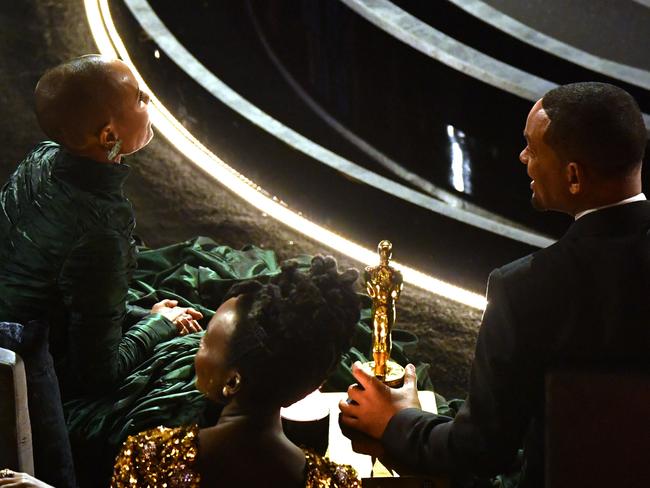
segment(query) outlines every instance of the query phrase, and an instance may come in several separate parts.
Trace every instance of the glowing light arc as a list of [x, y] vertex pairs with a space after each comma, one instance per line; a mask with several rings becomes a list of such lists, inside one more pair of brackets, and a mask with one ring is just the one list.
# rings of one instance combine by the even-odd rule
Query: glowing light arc
[[[220, 183], [261, 211], [304, 235], [361, 263], [368, 265], [376, 265], [377, 255], [374, 250], [367, 249], [337, 234], [318, 225], [290, 209], [275, 197], [271, 197], [253, 182], [235, 170], [208, 149], [190, 133], [181, 124], [164, 106], [149, 87], [136, 68], [113, 22], [107, 0], [84, 0], [87, 18], [94, 40], [101, 54], [108, 57], [120, 58], [129, 65], [142, 88], [150, 94], [150, 117], [158, 132], [188, 159]], [[487, 302], [483, 296], [448, 283], [409, 267], [395, 262], [394, 265], [403, 273], [404, 281], [425, 290], [479, 310], [485, 309]]]

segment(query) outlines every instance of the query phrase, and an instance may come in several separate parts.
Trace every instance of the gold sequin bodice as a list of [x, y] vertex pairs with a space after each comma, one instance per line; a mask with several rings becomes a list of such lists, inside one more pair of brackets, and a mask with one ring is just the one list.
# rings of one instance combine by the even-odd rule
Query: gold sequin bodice
[[304, 450], [306, 459], [306, 479], [305, 488], [361, 488], [361, 482], [357, 475], [356, 470], [350, 466], [335, 463], [311, 451]]
[[111, 488], [163, 488], [198, 488], [200, 484], [200, 475], [194, 469], [194, 464], [197, 458], [198, 450], [198, 426], [172, 428], [158, 427], [129, 437], [123, 445], [122, 449], [115, 462], [113, 476], [111, 482]]
[[[168, 428], [160, 427], [131, 436], [126, 440], [115, 462], [111, 488], [198, 488], [200, 484], [200, 476], [194, 466], [198, 453], [198, 427], [194, 425], [188, 427]], [[338, 464], [305, 449], [306, 467], [305, 488], [360, 488], [361, 484], [356, 472], [351, 466]]]

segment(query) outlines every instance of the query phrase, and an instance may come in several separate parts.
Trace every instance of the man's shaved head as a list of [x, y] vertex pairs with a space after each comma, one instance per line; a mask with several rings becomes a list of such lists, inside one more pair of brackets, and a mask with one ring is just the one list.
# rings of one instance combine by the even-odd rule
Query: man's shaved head
[[128, 154], [139, 149], [148, 143], [152, 136], [147, 110], [148, 96], [139, 89], [137, 81], [126, 64], [119, 60], [106, 58], [99, 55], [90, 54], [65, 62], [46, 72], [39, 81], [35, 90], [35, 106], [38, 122], [47, 136], [73, 152], [101, 160], [100, 152], [109, 149], [119, 140], [123, 150], [120, 154]]

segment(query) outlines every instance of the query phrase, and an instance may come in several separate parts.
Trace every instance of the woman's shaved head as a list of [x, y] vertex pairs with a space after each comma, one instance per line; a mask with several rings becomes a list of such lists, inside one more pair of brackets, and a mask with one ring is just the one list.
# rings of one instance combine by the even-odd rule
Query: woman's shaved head
[[150, 139], [151, 130], [146, 107], [149, 98], [139, 90], [138, 84], [127, 65], [121, 61], [92, 54], [83, 56], [63, 63], [47, 71], [40, 79], [35, 90], [35, 108], [38, 122], [47, 136], [74, 152], [81, 153], [92, 152], [91, 157], [97, 158], [94, 153], [100, 149], [107, 150], [119, 139], [123, 142], [129, 142], [122, 154], [127, 154], [143, 147]]
[[88, 136], [100, 131], [102, 127], [110, 121], [111, 115], [107, 100], [111, 98], [116, 87], [106, 75], [107, 65], [111, 62], [98, 55], [88, 55], [61, 64], [46, 72], [38, 82], [35, 92], [35, 101], [36, 113], [40, 126], [47, 136], [65, 146], [73, 148], [85, 146]]

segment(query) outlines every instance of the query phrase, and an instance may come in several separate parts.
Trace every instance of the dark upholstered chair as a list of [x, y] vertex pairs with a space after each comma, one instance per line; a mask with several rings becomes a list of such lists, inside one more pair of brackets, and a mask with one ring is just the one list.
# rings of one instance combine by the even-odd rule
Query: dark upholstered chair
[[583, 486], [588, 487], [650, 487], [650, 374], [646, 372], [623, 372], [571, 371], [567, 370], [547, 374], [546, 381], [546, 487], [558, 488]]
[[7, 349], [0, 348], [0, 468], [8, 468], [34, 475], [34, 465], [33, 461], [31, 428], [28, 410], [27, 388], [24, 363], [19, 355]]
[[[33, 451], [33, 463], [26, 461], [16, 464], [7, 464], [7, 467], [27, 472], [57, 488], [72, 488], [76, 486], [71, 449], [63, 414], [58, 382], [49, 348], [47, 324], [39, 322], [31, 322], [24, 326], [16, 323], [0, 322], [0, 350], [8, 357], [22, 358], [24, 364], [17, 358], [17, 366], [12, 369], [20, 375], [12, 381], [8, 372], [10, 368], [3, 366], [4, 373], [0, 379], [0, 402], [11, 401], [9, 395], [5, 395], [5, 389], [17, 388], [18, 393], [13, 394], [14, 411], [18, 414], [16, 425], [19, 431], [24, 432], [31, 426], [31, 441], [25, 449], [30, 458]], [[0, 432], [4, 433], [4, 425], [1, 425]], [[0, 412], [5, 412], [4, 404]], [[0, 461], [0, 468], [5, 467]]]

